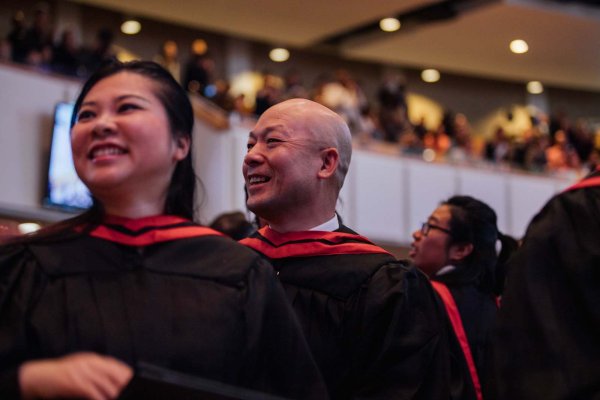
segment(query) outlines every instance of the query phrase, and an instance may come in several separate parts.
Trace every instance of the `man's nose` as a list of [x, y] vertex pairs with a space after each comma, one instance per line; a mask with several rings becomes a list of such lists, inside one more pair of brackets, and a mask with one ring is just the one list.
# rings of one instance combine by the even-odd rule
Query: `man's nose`
[[248, 150], [244, 158], [244, 164], [249, 165], [254, 165], [259, 163], [263, 161], [264, 160], [264, 156], [261, 150], [260, 149], [259, 145], [254, 145], [252, 148], [248, 149]]

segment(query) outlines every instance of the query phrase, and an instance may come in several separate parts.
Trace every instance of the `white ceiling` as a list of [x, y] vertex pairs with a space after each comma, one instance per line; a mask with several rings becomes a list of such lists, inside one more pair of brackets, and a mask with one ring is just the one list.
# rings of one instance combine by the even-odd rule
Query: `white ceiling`
[[[353, 40], [341, 46], [341, 51], [349, 57], [395, 64], [417, 68], [434, 67], [442, 71], [519, 81], [539, 80], [548, 85], [600, 91], [600, 7], [565, 5], [546, 0], [501, 0], [487, 3], [463, 13], [454, 19], [433, 23], [394, 33], [371, 36], [363, 40]], [[309, 48], [329, 37], [375, 21], [379, 18], [404, 12], [426, 5], [440, 2], [440, 0], [185, 0], [174, 1], [152, 0], [78, 0], [79, 2], [120, 11], [130, 14], [153, 18], [280, 45]], [[513, 55], [508, 48], [509, 41], [519, 37], [529, 43], [530, 51], [522, 55]]]

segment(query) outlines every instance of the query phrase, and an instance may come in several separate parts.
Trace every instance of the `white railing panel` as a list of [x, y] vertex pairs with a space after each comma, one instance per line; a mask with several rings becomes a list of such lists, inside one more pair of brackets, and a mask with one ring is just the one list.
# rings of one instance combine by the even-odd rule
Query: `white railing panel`
[[403, 236], [404, 229], [403, 222], [403, 211], [406, 206], [401, 184], [403, 180], [401, 159], [361, 151], [357, 151], [354, 155], [352, 165], [355, 175], [354, 197], [355, 201], [355, 229], [362, 234], [376, 240], [391, 242], [397, 242], [399, 238]]

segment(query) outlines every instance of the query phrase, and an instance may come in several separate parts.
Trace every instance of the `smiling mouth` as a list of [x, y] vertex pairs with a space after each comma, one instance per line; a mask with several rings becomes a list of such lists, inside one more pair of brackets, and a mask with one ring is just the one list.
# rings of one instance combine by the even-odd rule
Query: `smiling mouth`
[[90, 151], [87, 158], [93, 160], [99, 158], [120, 155], [128, 153], [126, 150], [116, 146], [112, 145], [107, 145], [103, 146], [99, 146], [94, 148]]
[[272, 178], [265, 176], [257, 175], [253, 175], [249, 177], [248, 178], [248, 185], [251, 186], [252, 186], [268, 182]]

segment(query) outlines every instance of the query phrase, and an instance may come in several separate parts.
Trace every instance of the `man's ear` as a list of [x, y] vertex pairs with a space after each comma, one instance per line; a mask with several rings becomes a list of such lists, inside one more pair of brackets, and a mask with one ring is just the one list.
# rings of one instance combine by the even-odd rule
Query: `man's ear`
[[450, 246], [448, 255], [451, 262], [460, 262], [471, 254], [473, 250], [473, 243], [461, 243], [459, 244], [454, 244]]
[[337, 169], [339, 162], [339, 154], [336, 148], [327, 148], [322, 150], [320, 154], [321, 158], [321, 166], [318, 172], [318, 177], [323, 179], [327, 179], [333, 175]]
[[180, 161], [184, 159], [187, 155], [190, 150], [190, 145], [191, 141], [189, 136], [178, 136], [175, 140], [176, 147], [173, 154], [174, 161]]

